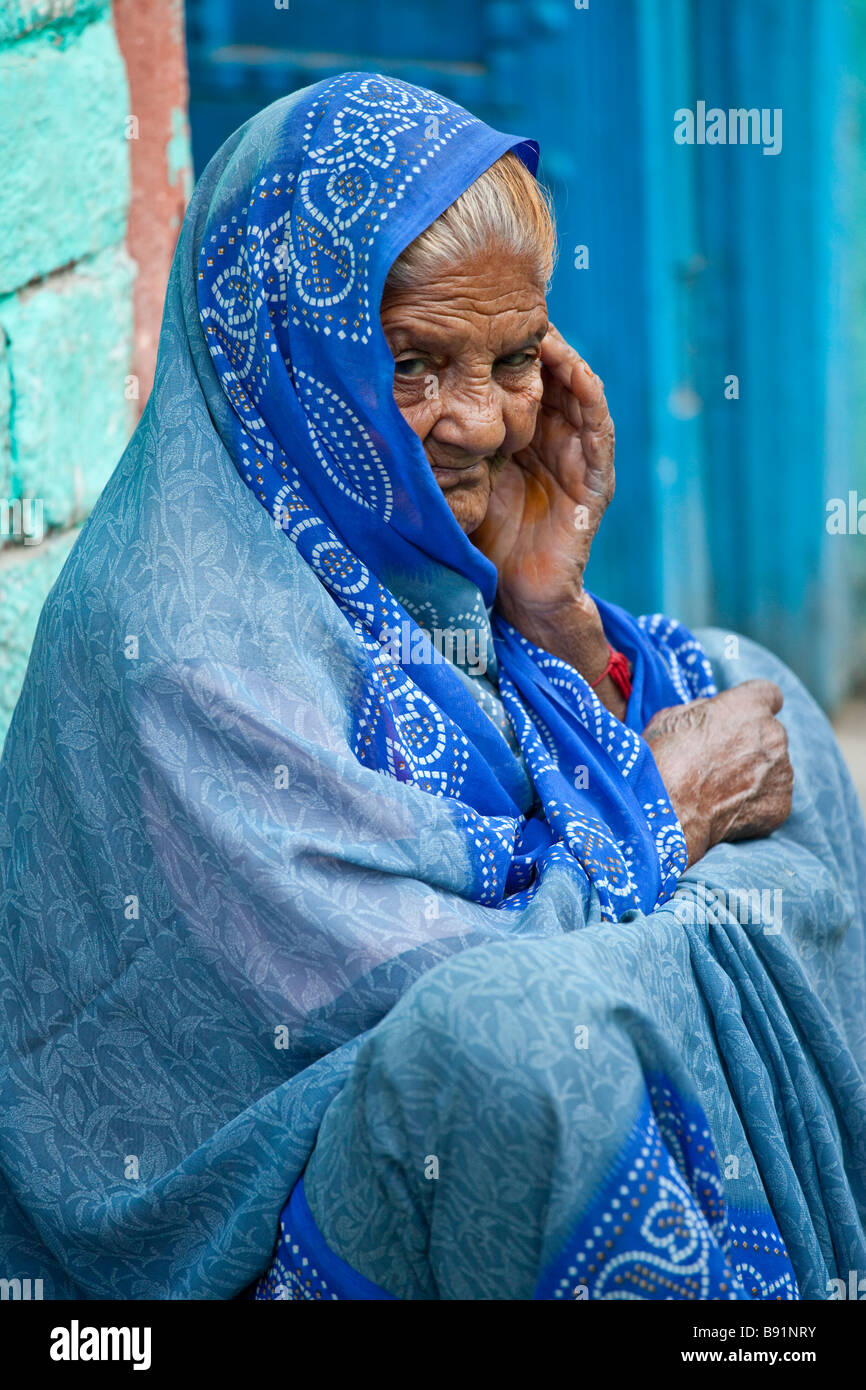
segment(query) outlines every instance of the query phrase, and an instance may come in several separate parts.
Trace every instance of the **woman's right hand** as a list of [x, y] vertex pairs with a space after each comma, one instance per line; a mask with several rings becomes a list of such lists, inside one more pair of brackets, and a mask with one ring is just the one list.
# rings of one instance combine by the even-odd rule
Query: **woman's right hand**
[[534, 627], [558, 628], [559, 614], [569, 614], [584, 598], [583, 579], [591, 546], [615, 488], [615, 432], [601, 380], [551, 324], [539, 347], [541, 396], [538, 402], [534, 437], [496, 471], [484, 521], [472, 532], [472, 541], [496, 566], [498, 578], [496, 604], [503, 617], [531, 640]]
[[784, 700], [779, 686], [765, 679], [752, 679], [711, 698], [660, 710], [643, 731], [686, 837], [690, 866], [718, 842], [766, 836], [785, 822], [792, 808], [793, 780], [786, 729], [776, 717]]

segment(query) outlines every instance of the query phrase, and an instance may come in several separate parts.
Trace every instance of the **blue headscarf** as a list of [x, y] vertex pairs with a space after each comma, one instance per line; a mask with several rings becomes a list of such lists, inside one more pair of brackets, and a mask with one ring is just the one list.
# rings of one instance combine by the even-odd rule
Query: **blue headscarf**
[[[493, 612], [496, 569], [460, 529], [393, 398], [393, 361], [378, 319], [386, 273], [399, 253], [503, 153], [513, 148], [534, 174], [538, 153], [534, 143], [497, 132], [432, 92], [372, 74], [350, 73], [319, 85], [263, 140], [251, 179], [239, 188], [229, 163], [208, 212], [198, 271], [198, 306], [214, 366], [235, 414], [228, 448], [239, 474], [332, 596], [364, 649], [364, 678], [354, 708], [352, 751], [363, 764], [449, 800], [475, 867], [471, 896], [480, 903], [519, 910], [531, 899], [550, 862], [560, 862], [598, 893], [603, 916], [614, 920], [631, 907], [648, 911], [671, 895], [687, 860], [684, 838], [651, 754], [638, 735], [658, 708], [715, 692], [710, 669], [691, 633], [666, 619], [643, 625], [598, 600], [608, 637], [633, 662], [635, 687], [624, 726], [609, 714], [576, 670], [534, 646]], [[527, 819], [515, 803], [514, 754], [451, 665], [437, 661], [423, 629], [472, 631], [498, 684], [541, 803]], [[389, 640], [394, 632], [409, 633], [402, 653], [395, 654]]]

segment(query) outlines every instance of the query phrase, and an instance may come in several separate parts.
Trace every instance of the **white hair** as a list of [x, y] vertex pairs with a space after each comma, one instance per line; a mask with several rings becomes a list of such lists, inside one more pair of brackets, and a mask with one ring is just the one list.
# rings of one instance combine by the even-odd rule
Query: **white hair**
[[556, 247], [554, 223], [548, 195], [517, 155], [510, 151], [498, 159], [455, 200], [437, 219], [409, 244], [393, 264], [386, 280], [385, 291], [420, 287], [428, 283], [446, 267], [464, 262], [484, 250], [497, 249], [527, 259], [539, 284], [546, 287], [552, 275]]

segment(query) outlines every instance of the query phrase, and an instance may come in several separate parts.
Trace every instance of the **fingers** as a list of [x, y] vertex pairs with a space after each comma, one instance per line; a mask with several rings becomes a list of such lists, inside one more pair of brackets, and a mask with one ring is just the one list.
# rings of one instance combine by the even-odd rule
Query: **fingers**
[[584, 425], [590, 430], [600, 430], [610, 418], [602, 382], [585, 361], [551, 324], [540, 346], [540, 359], [550, 376], [574, 398], [580, 406]]
[[780, 688], [776, 683], [764, 678], [755, 678], [744, 682], [722, 693], [739, 701], [745, 701], [752, 702], [767, 709], [770, 714], [774, 716], [778, 714], [784, 704], [784, 697]]
[[784, 696], [779, 686], [773, 682], [766, 680], [760, 683], [765, 687], [767, 701], [769, 706], [770, 712], [774, 716], [780, 712], [784, 702]]
[[786, 822], [793, 810], [794, 771], [786, 752], [782, 751], [775, 758], [768, 760], [768, 765], [757, 786], [740, 807], [735, 807], [717, 838], [733, 841], [767, 836]]
[[734, 723], [742, 721], [741, 747], [738, 756], [749, 775], [748, 788], [739, 806], [735, 804], [718, 838], [735, 840], [765, 836], [779, 828], [789, 817], [793, 806], [794, 772], [790, 758], [788, 731], [777, 716], [783, 705], [783, 694], [776, 683], [765, 679], [754, 679], [723, 693], [738, 697], [739, 717]]
[[563, 416], [574, 430], [583, 431], [584, 419], [579, 399], [557, 376], [545, 367], [542, 371], [543, 393], [541, 406], [543, 411], [550, 410]]

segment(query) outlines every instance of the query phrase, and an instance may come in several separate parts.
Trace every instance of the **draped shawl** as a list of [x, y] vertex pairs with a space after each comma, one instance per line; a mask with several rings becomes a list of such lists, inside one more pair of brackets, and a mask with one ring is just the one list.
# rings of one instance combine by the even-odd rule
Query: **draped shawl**
[[[634, 689], [623, 724], [604, 709], [580, 676], [495, 617], [495, 570], [459, 528], [393, 398], [393, 366], [377, 312], [387, 269], [402, 249], [508, 148], [535, 168], [534, 146], [490, 128], [436, 95], [373, 74], [353, 73], [277, 101], [228, 139], [199, 180], [182, 228], [167, 291], [155, 385], [140, 423], [47, 600], [0, 766], [0, 997], [4, 1067], [0, 1084], [0, 1248], [7, 1268], [47, 1278], [51, 1292], [131, 1297], [230, 1296], [266, 1266], [280, 1209], [364, 1035], [423, 972], [452, 953], [497, 938], [552, 935], [654, 909], [672, 893], [686, 858], [683, 837], [641, 730], [657, 708], [715, 691], [710, 668], [696, 639], [669, 618], [636, 619], [599, 600], [607, 635], [634, 663]], [[433, 660], [425, 630], [473, 629], [512, 722], [538, 797], [530, 816], [518, 812], [519, 767], [507, 742], [450, 663]], [[401, 659], [387, 636], [406, 621], [428, 659]]]

